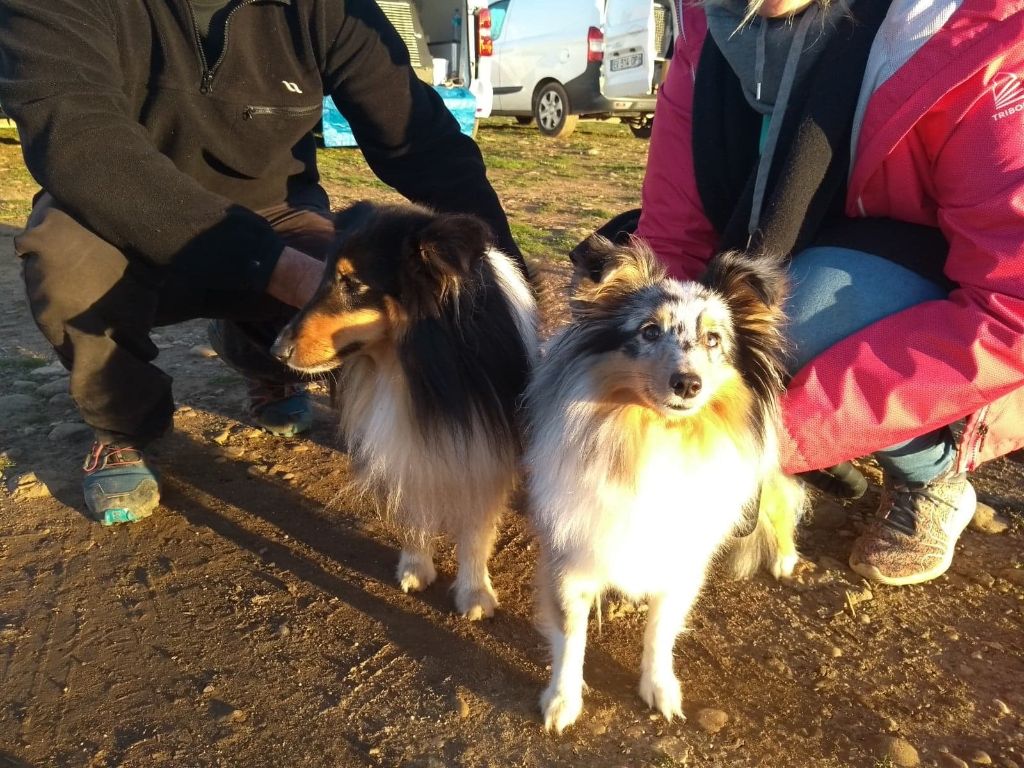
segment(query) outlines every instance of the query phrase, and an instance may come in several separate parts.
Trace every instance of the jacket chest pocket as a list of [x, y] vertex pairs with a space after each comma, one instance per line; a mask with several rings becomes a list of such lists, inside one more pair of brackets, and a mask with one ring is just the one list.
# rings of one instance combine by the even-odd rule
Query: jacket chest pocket
[[254, 121], [258, 120], [271, 121], [283, 120], [288, 121], [301, 121], [314, 115], [318, 118], [322, 109], [322, 104], [318, 103], [313, 105], [299, 106], [246, 105], [242, 111], [242, 117], [244, 121]]

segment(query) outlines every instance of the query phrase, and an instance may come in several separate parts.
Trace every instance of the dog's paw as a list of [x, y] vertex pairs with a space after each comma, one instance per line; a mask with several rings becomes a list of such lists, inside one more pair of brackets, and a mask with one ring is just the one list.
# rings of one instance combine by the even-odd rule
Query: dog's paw
[[401, 590], [406, 593], [420, 591], [424, 589], [434, 582], [437, 574], [433, 564], [430, 558], [419, 553], [402, 550], [396, 574]]
[[778, 555], [772, 565], [772, 574], [778, 580], [788, 580], [792, 578], [800, 558], [796, 553], [786, 555]]
[[464, 617], [471, 621], [492, 617], [498, 605], [498, 599], [493, 589], [487, 586], [477, 588], [467, 587], [456, 583], [454, 587], [454, 601], [458, 612]]
[[682, 698], [680, 682], [671, 674], [659, 676], [645, 672], [641, 676], [639, 688], [639, 693], [644, 702], [650, 707], [659, 711], [669, 722], [675, 717], [685, 720], [682, 708]]
[[540, 706], [544, 721], [545, 730], [549, 732], [553, 730], [560, 734], [577, 720], [581, 713], [583, 704], [582, 691], [569, 692], [557, 688], [553, 682], [543, 693], [540, 700]]

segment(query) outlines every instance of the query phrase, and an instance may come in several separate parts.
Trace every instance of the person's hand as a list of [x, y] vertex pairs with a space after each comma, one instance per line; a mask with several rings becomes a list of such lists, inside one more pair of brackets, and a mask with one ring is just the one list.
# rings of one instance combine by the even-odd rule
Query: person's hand
[[286, 246], [283, 250], [272, 274], [267, 289], [267, 293], [286, 304], [300, 308], [313, 296], [321, 281], [324, 268], [323, 263], [299, 250]]

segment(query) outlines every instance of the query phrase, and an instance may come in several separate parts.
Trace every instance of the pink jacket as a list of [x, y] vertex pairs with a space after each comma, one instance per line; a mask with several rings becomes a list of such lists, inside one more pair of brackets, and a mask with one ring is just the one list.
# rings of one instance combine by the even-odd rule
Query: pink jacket
[[[1024, 445], [1024, 0], [973, 0], [922, 10], [920, 0], [894, 0], [872, 51], [872, 58], [919, 48], [870, 95], [855, 148], [846, 203], [846, 215], [883, 217], [939, 227], [951, 246], [944, 271], [958, 286], [946, 300], [927, 302], [881, 320], [828, 349], [795, 374], [783, 402], [782, 462], [788, 472], [801, 472], [858, 457], [967, 417], [958, 462], [965, 470]], [[717, 237], [703, 212], [694, 177], [691, 143], [691, 119], [694, 73], [707, 28], [701, 8], [687, 7], [668, 78], [659, 96], [642, 199], [643, 211], [638, 230], [677, 277], [696, 278], [712, 252]]]

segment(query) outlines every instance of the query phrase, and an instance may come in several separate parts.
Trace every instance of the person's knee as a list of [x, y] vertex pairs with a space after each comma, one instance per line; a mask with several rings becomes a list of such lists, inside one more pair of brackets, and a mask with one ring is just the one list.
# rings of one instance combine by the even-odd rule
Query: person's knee
[[68, 343], [66, 329], [70, 320], [87, 314], [124, 277], [128, 262], [122, 253], [79, 224], [64, 212], [52, 208], [39, 217], [34, 211], [31, 223], [38, 222], [15, 240], [16, 253], [22, 260], [22, 274], [31, 315], [46, 339], [58, 350]]

